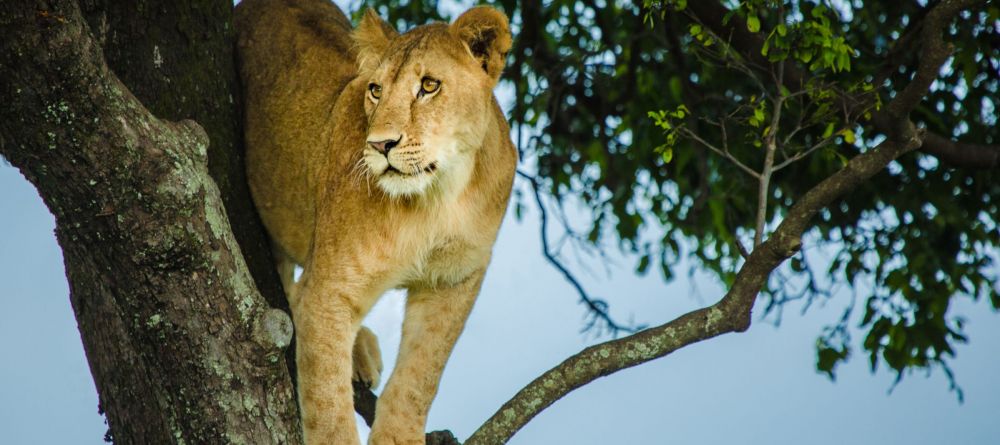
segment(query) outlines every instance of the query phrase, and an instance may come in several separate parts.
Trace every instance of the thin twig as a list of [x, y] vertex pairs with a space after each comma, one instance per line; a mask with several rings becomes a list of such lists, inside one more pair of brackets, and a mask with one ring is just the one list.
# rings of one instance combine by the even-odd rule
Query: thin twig
[[727, 151], [722, 150], [710, 143], [706, 141], [693, 132], [683, 127], [680, 131], [687, 137], [698, 142], [715, 153], [729, 160], [749, 175], [755, 178], [759, 179], [759, 173], [744, 164]]
[[614, 336], [624, 333], [634, 333], [642, 330], [645, 326], [623, 325], [615, 321], [607, 311], [608, 305], [606, 301], [590, 296], [570, 270], [562, 263], [551, 249], [548, 237], [548, 219], [547, 210], [541, 195], [540, 186], [537, 178], [518, 169], [517, 175], [526, 180], [531, 188], [540, 213], [542, 252], [547, 261], [557, 269], [576, 291], [581, 301], [589, 310], [593, 318], [591, 322], [586, 325], [584, 330], [592, 329], [597, 321], [603, 322], [605, 329]]
[[795, 162], [806, 157], [819, 149], [832, 143], [836, 138], [834, 135], [823, 140], [806, 150], [798, 153], [778, 164], [773, 168], [772, 173], [782, 169]]
[[785, 97], [780, 88], [783, 82], [784, 72], [784, 63], [780, 63], [778, 69], [776, 84], [779, 86], [777, 96], [774, 100], [772, 118], [770, 126], [766, 128], [765, 141], [766, 151], [762, 169], [758, 177], [758, 202], [754, 238], [754, 249], [760, 246], [763, 240], [767, 217], [767, 207], [771, 175], [773, 174], [774, 158], [777, 147], [777, 135]]

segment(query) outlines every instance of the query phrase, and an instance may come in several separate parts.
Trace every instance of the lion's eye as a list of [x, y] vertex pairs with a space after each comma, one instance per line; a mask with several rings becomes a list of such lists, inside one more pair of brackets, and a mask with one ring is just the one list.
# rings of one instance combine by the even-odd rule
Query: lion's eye
[[370, 83], [368, 87], [370, 93], [373, 98], [377, 100], [381, 97], [382, 87], [379, 85], [374, 83]]
[[441, 82], [435, 79], [427, 77], [423, 77], [421, 84], [421, 93], [425, 95], [434, 93], [440, 88]]

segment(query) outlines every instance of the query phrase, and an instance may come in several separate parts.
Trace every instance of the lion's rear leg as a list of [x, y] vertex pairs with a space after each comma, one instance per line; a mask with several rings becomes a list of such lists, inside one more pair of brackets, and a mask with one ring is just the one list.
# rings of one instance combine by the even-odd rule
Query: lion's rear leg
[[353, 381], [360, 382], [371, 389], [378, 387], [383, 366], [380, 349], [378, 343], [377, 338], [373, 332], [366, 327], [362, 326], [359, 330], [355, 339], [353, 350]]

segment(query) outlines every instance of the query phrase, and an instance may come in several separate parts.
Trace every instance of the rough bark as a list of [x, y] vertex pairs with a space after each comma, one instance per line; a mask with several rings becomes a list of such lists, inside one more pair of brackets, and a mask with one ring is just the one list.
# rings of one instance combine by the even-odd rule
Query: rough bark
[[154, 117], [113, 74], [74, 1], [19, 1], [6, 4], [0, 19], [0, 117], [0, 152], [36, 186], [57, 221], [56, 235], [63, 252], [71, 296], [88, 359], [115, 443], [301, 443], [291, 380], [281, 355], [291, 336], [288, 317], [269, 308], [254, 283], [229, 224], [220, 194], [208, 171], [209, 135], [193, 121], [171, 122]]
[[155, 116], [169, 120], [193, 119], [204, 129], [209, 138], [208, 159], [209, 172], [219, 188], [233, 232], [258, 287], [272, 307], [287, 309], [287, 303], [274, 267], [268, 240], [250, 198], [245, 172], [240, 86], [235, 65], [234, 30], [232, 24], [233, 1], [227, 0], [145, 0], [124, 2], [113, 0], [81, 0], [79, 4], [95, 39], [101, 44], [107, 65], [140, 102]]

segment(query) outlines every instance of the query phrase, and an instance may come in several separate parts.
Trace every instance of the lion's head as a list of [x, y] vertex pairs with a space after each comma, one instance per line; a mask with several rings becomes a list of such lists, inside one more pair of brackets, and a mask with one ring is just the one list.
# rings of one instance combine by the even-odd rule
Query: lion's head
[[368, 130], [362, 160], [363, 166], [383, 191], [392, 197], [420, 196], [434, 189], [446, 190], [462, 187], [471, 175], [476, 151], [481, 147], [492, 118], [492, 91], [503, 69], [505, 56], [512, 44], [507, 17], [491, 7], [476, 7], [463, 14], [451, 25], [437, 23], [421, 26], [401, 35], [380, 19], [374, 11], [368, 10], [352, 36], [357, 44], [359, 77], [368, 81], [364, 91]]

